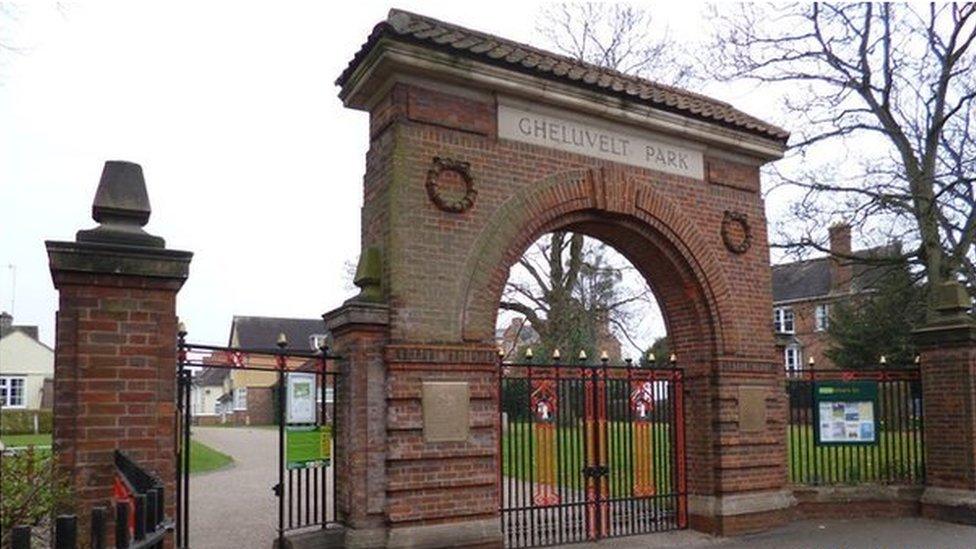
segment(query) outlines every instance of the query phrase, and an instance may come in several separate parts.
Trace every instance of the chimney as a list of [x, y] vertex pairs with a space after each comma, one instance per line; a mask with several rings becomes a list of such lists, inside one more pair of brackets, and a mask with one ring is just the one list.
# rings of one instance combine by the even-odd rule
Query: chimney
[[830, 263], [831, 291], [849, 292], [852, 275], [851, 261], [848, 257], [852, 254], [851, 237], [851, 228], [848, 223], [844, 222], [830, 226], [829, 231], [830, 249], [831, 255], [829, 259]]
[[0, 313], [0, 337], [4, 337], [12, 330], [13, 320], [13, 316], [8, 313], [4, 311], [5, 312]]

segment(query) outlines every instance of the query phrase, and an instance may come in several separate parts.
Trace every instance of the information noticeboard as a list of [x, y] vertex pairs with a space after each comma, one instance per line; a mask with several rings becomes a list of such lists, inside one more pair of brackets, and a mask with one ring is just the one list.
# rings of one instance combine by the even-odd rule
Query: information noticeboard
[[316, 375], [312, 373], [291, 372], [287, 374], [287, 407], [287, 424], [316, 424]]
[[332, 440], [331, 425], [318, 426], [290, 427], [286, 428], [286, 469], [299, 469], [318, 466], [329, 466], [331, 459]]
[[870, 381], [821, 381], [814, 384], [815, 434], [815, 442], [819, 445], [869, 445], [877, 443], [877, 383]]

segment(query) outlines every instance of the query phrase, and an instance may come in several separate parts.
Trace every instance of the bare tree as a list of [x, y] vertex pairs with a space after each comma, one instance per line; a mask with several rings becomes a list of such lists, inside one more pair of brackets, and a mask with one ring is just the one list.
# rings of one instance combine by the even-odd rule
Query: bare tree
[[541, 347], [547, 352], [557, 349], [572, 353], [582, 348], [592, 355], [599, 350], [598, 345], [609, 329], [625, 339], [637, 349], [641, 349], [631, 333], [639, 307], [651, 306], [654, 298], [646, 284], [623, 284], [624, 272], [631, 268], [623, 257], [609, 251], [603, 243], [576, 233], [557, 231], [541, 238], [519, 259], [506, 285], [499, 308], [523, 315], [539, 335]]
[[749, 5], [712, 7], [712, 17], [716, 24], [706, 56], [714, 77], [755, 82], [762, 93], [784, 88], [784, 106], [794, 131], [790, 162], [778, 174], [779, 184], [801, 190], [799, 200], [793, 204], [790, 226], [779, 238], [786, 249], [830, 251], [821, 238], [825, 223], [843, 219], [867, 234], [887, 239], [898, 238], [906, 244], [902, 256], [873, 259], [877, 261], [907, 261], [920, 267], [917, 271], [933, 285], [962, 274], [971, 293], [976, 297], [976, 194], [976, 145], [972, 132], [976, 127], [976, 80], [974, 48], [976, 37], [976, 6], [972, 4], [928, 4], [818, 3], [766, 6]]
[[541, 9], [536, 26], [538, 33], [556, 50], [575, 59], [628, 74], [650, 78], [671, 85], [688, 85], [696, 74], [679, 44], [672, 39], [667, 26], [657, 24], [653, 19], [650, 11], [627, 4], [613, 3], [559, 3], [547, 5]]

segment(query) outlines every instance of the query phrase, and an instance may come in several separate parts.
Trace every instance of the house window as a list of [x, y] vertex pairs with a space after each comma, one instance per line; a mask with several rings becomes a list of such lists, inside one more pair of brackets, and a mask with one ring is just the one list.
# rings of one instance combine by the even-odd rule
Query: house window
[[790, 334], [795, 333], [794, 320], [794, 314], [792, 308], [784, 307], [774, 309], [774, 328], [776, 333], [786, 333]]
[[247, 410], [247, 387], [241, 388], [235, 388], [233, 392], [233, 404], [234, 410]]
[[820, 304], [815, 307], [815, 319], [816, 331], [825, 331], [829, 326], [829, 308], [828, 304]]
[[785, 347], [785, 366], [786, 370], [791, 371], [799, 370], [802, 366], [801, 353], [798, 345], [792, 344]]
[[313, 351], [317, 351], [321, 349], [323, 345], [327, 344], [327, 336], [324, 334], [313, 334], [309, 336], [309, 340], [310, 346]]
[[21, 408], [25, 407], [24, 393], [25, 385], [25, 377], [0, 377], [0, 406], [11, 408]]

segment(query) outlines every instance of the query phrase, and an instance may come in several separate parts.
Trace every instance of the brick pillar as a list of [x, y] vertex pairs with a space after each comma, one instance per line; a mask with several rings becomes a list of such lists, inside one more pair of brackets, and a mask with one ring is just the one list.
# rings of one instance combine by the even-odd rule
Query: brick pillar
[[75, 242], [46, 241], [54, 285], [59, 291], [59, 309], [57, 313], [54, 392], [54, 446], [59, 466], [69, 478], [75, 491], [76, 512], [80, 515], [81, 539], [86, 539], [91, 507], [106, 506], [113, 512], [114, 450], [120, 450], [165, 483], [166, 516], [174, 517], [176, 320], [175, 297], [187, 277], [191, 253], [166, 249], [163, 239], [145, 233], [140, 227], [148, 221], [150, 209], [140, 166], [123, 162], [106, 162], [92, 209], [98, 228], [78, 232]]
[[927, 517], [976, 525], [976, 320], [967, 312], [973, 303], [962, 286], [953, 281], [937, 287], [934, 292], [935, 309], [926, 326], [916, 331], [915, 336], [921, 357], [926, 474], [926, 486], [922, 498], [922, 514]]
[[795, 502], [786, 480], [786, 426], [787, 414], [782, 366], [776, 363], [720, 358], [711, 371], [695, 365], [685, 366], [686, 388], [685, 423], [688, 443], [688, 500], [689, 524], [692, 529], [725, 536], [763, 531], [787, 522]]
[[345, 541], [346, 547], [384, 547], [386, 543], [385, 499], [386, 389], [383, 351], [388, 339], [389, 310], [385, 304], [354, 300], [323, 316], [334, 339], [333, 349], [340, 357], [336, 396], [336, 467], [335, 478], [338, 494], [336, 503], [337, 517], [347, 526]]
[[[336, 481], [338, 518], [346, 525], [344, 547], [407, 547], [502, 546], [499, 517], [496, 349], [483, 345], [443, 345], [396, 343], [390, 341], [390, 309], [383, 301], [381, 286], [382, 263], [378, 249], [367, 247], [361, 257], [355, 280], [362, 293], [323, 317], [334, 341], [333, 349], [340, 356], [337, 395]], [[456, 424], [458, 431], [443, 439], [425, 433], [423, 401], [426, 393], [447, 387], [464, 395], [456, 409], [439, 399], [437, 413], [465, 417]], [[439, 393], [432, 398], [441, 399], [447, 395]]]

